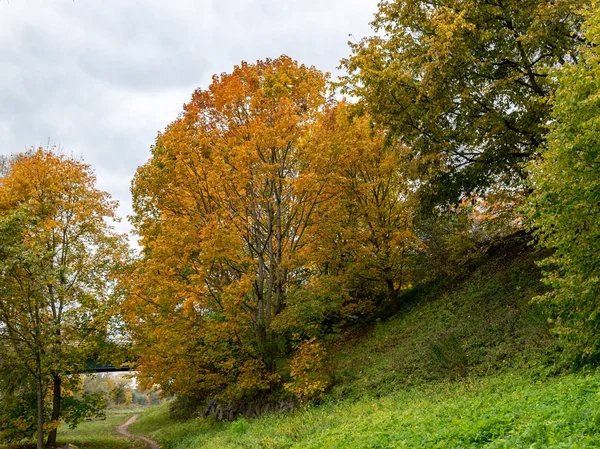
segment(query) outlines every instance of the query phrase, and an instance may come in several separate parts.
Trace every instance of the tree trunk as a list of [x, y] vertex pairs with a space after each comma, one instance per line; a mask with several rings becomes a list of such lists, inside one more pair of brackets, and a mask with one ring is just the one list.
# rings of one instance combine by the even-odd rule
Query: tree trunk
[[60, 376], [54, 375], [53, 378], [53, 406], [51, 418], [51, 423], [53, 424], [53, 428], [49, 434], [47, 441], [47, 446], [52, 447], [56, 446], [57, 434], [57, 427], [60, 416], [61, 398], [61, 388], [62, 380]]
[[387, 286], [388, 292], [388, 299], [392, 308], [392, 312], [397, 315], [399, 309], [398, 304], [398, 297], [396, 288], [395, 288], [393, 279], [389, 278], [385, 280]]
[[[37, 383], [37, 445], [37, 449], [43, 449], [43, 388], [42, 383], [41, 368], [38, 366], [36, 379]], [[39, 365], [39, 360], [37, 364]]]

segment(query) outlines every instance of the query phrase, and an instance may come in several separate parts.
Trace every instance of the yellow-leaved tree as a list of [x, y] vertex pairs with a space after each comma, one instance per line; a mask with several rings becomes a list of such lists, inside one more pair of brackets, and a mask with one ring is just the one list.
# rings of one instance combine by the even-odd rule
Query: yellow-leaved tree
[[283, 57], [236, 66], [232, 73], [215, 76], [208, 90], [197, 90], [179, 118], [158, 137], [149, 162], [138, 170], [132, 187], [135, 213], [133, 222], [141, 238], [142, 256], [131, 273], [126, 315], [143, 357], [140, 364], [141, 377], [149, 384], [159, 384], [165, 392], [210, 397], [216, 395], [227, 401], [270, 388], [280, 380], [276, 365], [286, 345], [272, 329], [272, 321], [284, 309], [289, 285], [302, 277], [310, 231], [320, 216], [318, 209], [334, 195], [320, 164], [326, 163], [312, 151], [312, 131], [326, 101], [326, 76], [314, 68], [301, 65], [287, 57]]
[[[116, 202], [95, 186], [96, 179], [90, 167], [81, 162], [44, 149], [19, 155], [11, 159], [0, 182], [0, 346], [5, 350], [0, 361], [0, 387], [7, 396], [16, 400], [13, 408], [7, 401], [0, 414], [0, 437], [17, 440], [37, 432], [37, 447], [43, 446], [43, 429], [49, 429], [48, 446], [55, 446], [58, 427], [63, 420], [74, 426], [82, 420], [99, 412], [100, 400], [96, 397], [69, 398], [68, 404], [63, 404], [61, 390], [77, 388], [78, 381], [72, 375], [87, 369], [86, 361], [105, 348], [111, 318], [115, 308], [114, 281], [117, 267], [127, 255], [127, 246], [122, 236], [116, 234], [109, 221], [115, 219]], [[50, 417], [44, 414], [46, 398], [51, 398]], [[35, 399], [31, 405], [29, 391]]]
[[149, 162], [139, 169], [133, 184], [135, 214], [133, 221], [144, 249], [125, 282], [130, 290], [125, 312], [141, 355], [140, 376], [148, 387], [157, 383], [165, 393], [231, 401], [283, 386], [302, 400], [320, 396], [327, 385], [326, 346], [322, 340], [329, 321], [397, 306], [399, 292], [411, 283], [411, 257], [420, 247], [412, 226], [412, 187], [405, 172], [411, 167], [404, 158], [405, 148], [387, 144], [385, 132], [378, 130], [368, 116], [357, 114], [345, 103], [338, 104], [327, 98], [326, 75], [285, 57], [237, 66], [232, 73], [216, 76], [208, 90], [197, 90], [179, 118], [158, 137]]
[[327, 167], [331, 181], [337, 185], [337, 197], [334, 205], [327, 210], [328, 216], [315, 231], [314, 260], [318, 268], [318, 274], [337, 277], [337, 284], [346, 286], [346, 294], [355, 299], [349, 302], [362, 311], [389, 307], [396, 308], [399, 293], [414, 282], [411, 265], [412, 257], [420, 248], [422, 243], [415, 233], [414, 219], [416, 186], [411, 181], [413, 167], [408, 158], [406, 148], [388, 140], [385, 131], [377, 127], [371, 118], [354, 106], [341, 102], [330, 109], [321, 122], [316, 137], [319, 152], [326, 153], [335, 163]]

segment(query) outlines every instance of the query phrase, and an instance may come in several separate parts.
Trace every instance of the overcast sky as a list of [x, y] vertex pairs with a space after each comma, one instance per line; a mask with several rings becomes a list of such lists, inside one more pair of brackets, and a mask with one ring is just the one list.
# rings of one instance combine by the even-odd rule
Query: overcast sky
[[[370, 33], [369, 24], [377, 8], [376, 0], [9, 0], [0, 1], [0, 154], [8, 154], [50, 143], [59, 145], [65, 153], [80, 156], [96, 170], [100, 188], [111, 193], [121, 204], [119, 213], [123, 218], [131, 213], [130, 182], [137, 167], [149, 159], [149, 150], [158, 132], [174, 120], [196, 87], [207, 88], [214, 73], [230, 72], [235, 64], [286, 54], [301, 62], [335, 74], [340, 59], [348, 55], [349, 33], [358, 39]], [[127, 231], [129, 227], [125, 218], [118, 230]]]

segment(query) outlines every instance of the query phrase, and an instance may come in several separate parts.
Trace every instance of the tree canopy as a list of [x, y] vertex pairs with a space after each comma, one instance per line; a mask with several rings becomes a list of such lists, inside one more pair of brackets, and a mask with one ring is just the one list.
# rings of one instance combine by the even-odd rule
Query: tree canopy
[[552, 90], [550, 71], [561, 64], [578, 62], [579, 45], [585, 40], [580, 31], [581, 16], [580, 9], [589, 2], [581, 0], [469, 0], [453, 1], [396, 0], [381, 2], [373, 26], [376, 34], [351, 45], [352, 55], [341, 63], [349, 73], [344, 82], [345, 90], [358, 97], [376, 121], [409, 147], [414, 158], [420, 162], [419, 176], [423, 205], [426, 209], [458, 201], [472, 193], [482, 193], [490, 186], [500, 184], [519, 185], [526, 176], [522, 164], [538, 152], [543, 145], [551, 106], [547, 103]]
[[[148, 348], [140, 366], [142, 373], [167, 391], [180, 391], [194, 387], [205, 394], [223, 391], [233, 397], [240, 393], [234, 389], [267, 389], [278, 376], [266, 374], [272, 369], [274, 347], [271, 323], [283, 308], [289, 283], [296, 277], [310, 226], [317, 219], [316, 208], [327, 196], [327, 186], [313, 168], [315, 155], [308, 152], [311, 127], [325, 101], [325, 76], [316, 69], [303, 66], [286, 57], [237, 66], [232, 73], [215, 76], [208, 90], [197, 90], [179, 118], [157, 139], [152, 159], [138, 171], [133, 184], [135, 225], [142, 239], [144, 254], [132, 276], [133, 293], [128, 303], [129, 319], [134, 333], [143, 346]], [[188, 342], [194, 349], [182, 347], [181, 357], [168, 356], [173, 346], [181, 347], [182, 336], [194, 335]]]
[[583, 28], [590, 45], [581, 47], [578, 64], [557, 70], [558, 87], [553, 97], [553, 121], [548, 139], [548, 149], [542, 153], [541, 157], [530, 164], [532, 177], [531, 185], [534, 190], [529, 202], [530, 223], [541, 245], [556, 249], [555, 254], [544, 263], [547, 270], [546, 279], [552, 289], [543, 299], [549, 304], [557, 323], [557, 330], [568, 338], [580, 362], [597, 362], [600, 358], [600, 335], [598, 331], [600, 312], [598, 299], [600, 295], [600, 220], [600, 140], [600, 46], [600, 15], [596, 1]]

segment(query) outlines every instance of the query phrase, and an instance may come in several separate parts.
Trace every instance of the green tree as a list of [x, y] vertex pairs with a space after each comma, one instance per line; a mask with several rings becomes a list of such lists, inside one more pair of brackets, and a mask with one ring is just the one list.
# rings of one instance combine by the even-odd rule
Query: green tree
[[556, 249], [555, 254], [544, 262], [546, 267], [545, 280], [553, 289], [541, 299], [552, 307], [556, 320], [556, 328], [572, 345], [580, 362], [600, 362], [600, 139], [600, 15], [598, 2], [594, 2], [593, 12], [585, 23], [585, 33], [592, 45], [581, 47], [578, 64], [557, 71], [558, 87], [553, 98], [553, 121], [548, 139], [548, 148], [539, 159], [530, 164], [531, 175], [531, 185], [534, 191], [530, 198], [529, 211], [532, 215], [531, 225], [542, 246]]
[[[13, 159], [5, 176], [0, 179], [0, 341], [15, 356], [1, 359], [3, 374], [9, 369], [28, 374], [21, 380], [35, 384], [36, 395], [38, 448], [43, 445], [46, 390], [51, 392], [48, 445], [53, 447], [61, 419], [74, 423], [87, 416], [76, 400], [69, 400], [70, 409], [62, 409], [62, 394], [65, 389], [74, 390], [77, 380], [68, 376], [86, 368], [85, 361], [98, 352], [106, 338], [113, 306], [113, 283], [116, 265], [127, 254], [124, 239], [115, 233], [108, 221], [115, 218], [116, 203], [95, 187], [95, 178], [89, 166], [75, 160], [39, 149]], [[91, 413], [98, 408], [92, 406], [86, 410]]]
[[521, 182], [525, 177], [522, 166], [543, 144], [546, 124], [550, 110], [547, 100], [553, 90], [548, 73], [559, 64], [578, 61], [578, 47], [584, 39], [579, 30], [581, 18], [578, 12], [589, 0], [383, 0], [373, 23], [376, 34], [351, 45], [352, 55], [341, 63], [349, 72], [344, 83], [346, 90], [361, 99], [377, 122], [410, 147], [413, 155], [422, 165], [419, 171], [420, 189], [425, 206], [456, 202], [466, 195], [485, 192], [486, 188], [499, 183], [512, 184]]

